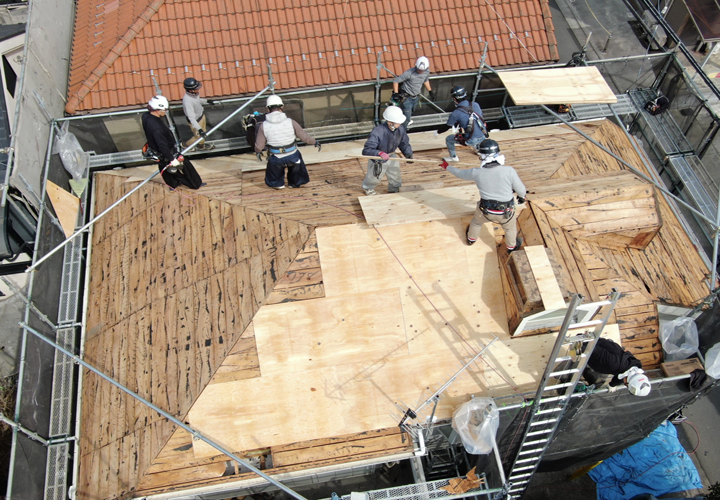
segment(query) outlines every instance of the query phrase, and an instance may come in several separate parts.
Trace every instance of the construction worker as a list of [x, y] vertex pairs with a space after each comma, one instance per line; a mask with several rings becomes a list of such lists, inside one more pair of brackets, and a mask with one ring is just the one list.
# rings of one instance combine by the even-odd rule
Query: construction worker
[[481, 108], [478, 103], [474, 102], [470, 103], [467, 99], [467, 93], [464, 87], [457, 85], [451, 89], [451, 95], [456, 106], [456, 108], [449, 117], [445, 125], [440, 126], [435, 133], [435, 137], [444, 132], [452, 128], [454, 132], [446, 137], [446, 143], [450, 156], [443, 159], [448, 162], [455, 161], [459, 161], [456, 152], [456, 144], [471, 146], [477, 151], [476, 146], [482, 142], [486, 137], [486, 130]]
[[417, 59], [414, 67], [407, 70], [393, 80], [393, 93], [399, 97], [396, 100], [406, 118], [407, 123], [406, 128], [412, 123], [411, 116], [418, 102], [423, 86], [428, 90], [429, 94], [430, 100], [435, 101], [435, 96], [429, 81], [430, 72], [429, 67], [429, 61], [427, 57], [422, 56]]
[[193, 189], [197, 189], [203, 185], [201, 178], [189, 160], [183, 158], [179, 153], [174, 136], [165, 122], [165, 116], [169, 106], [168, 99], [161, 95], [155, 95], [148, 103], [148, 112], [143, 114], [141, 119], [147, 142], [143, 150], [144, 155], [149, 158], [154, 158], [158, 163], [158, 167], [164, 180], [169, 187], [176, 188], [181, 184]]
[[383, 113], [383, 117], [386, 121], [373, 129], [362, 151], [363, 156], [380, 156], [381, 160], [372, 159], [368, 162], [366, 175], [362, 185], [366, 195], [371, 196], [376, 194], [375, 188], [379, 183], [383, 175], [387, 175], [388, 181], [388, 193], [398, 193], [401, 185], [401, 173], [398, 160], [390, 160], [391, 157], [396, 157], [394, 152], [398, 147], [406, 158], [413, 159], [413, 153], [406, 130], [402, 125], [407, 118], [398, 106], [388, 106]]
[[515, 170], [511, 166], [504, 165], [506, 159], [501, 153], [496, 141], [486, 138], [479, 146], [481, 161], [480, 168], [460, 169], [448, 165], [446, 160], [440, 166], [460, 179], [471, 180], [475, 182], [479, 190], [481, 199], [478, 203], [474, 216], [466, 232], [467, 245], [471, 245], [475, 243], [480, 234], [482, 224], [487, 220], [501, 224], [505, 232], [505, 242], [508, 252], [512, 252], [521, 248], [524, 239], [517, 236], [517, 213], [513, 192], [517, 193], [517, 202], [521, 204], [525, 203], [526, 189]]
[[207, 104], [213, 105], [216, 101], [201, 98], [198, 93], [202, 87], [202, 83], [194, 78], [190, 77], [184, 80], [183, 85], [186, 92], [183, 98], [183, 109], [187, 122], [193, 133], [193, 137], [184, 143], [185, 148], [189, 146], [197, 140], [203, 138], [194, 148], [202, 151], [212, 150], [216, 147], [211, 144], [205, 144], [206, 132], [205, 134], [206, 122], [206, 118], [203, 106]]
[[629, 352], [613, 341], [605, 338], [599, 338], [595, 347], [590, 357], [586, 368], [583, 373], [583, 377], [589, 384], [602, 385], [602, 374], [613, 375], [609, 385], [609, 389], [612, 393], [624, 382], [628, 387], [629, 392], [638, 396], [646, 396], [650, 393], [651, 387], [649, 380], [642, 369], [642, 363]]
[[296, 144], [296, 138], [310, 145], [314, 145], [321, 152], [321, 144], [305, 132], [297, 122], [286, 116], [283, 110], [284, 103], [278, 95], [271, 95], [266, 101], [268, 112], [265, 116], [265, 120], [257, 125], [257, 134], [255, 142], [255, 151], [259, 161], [263, 160], [262, 152], [267, 146], [268, 156], [265, 180], [266, 185], [275, 189], [285, 189], [285, 168], [289, 169], [287, 176], [289, 188], [297, 188], [309, 182], [309, 176], [302, 156]]

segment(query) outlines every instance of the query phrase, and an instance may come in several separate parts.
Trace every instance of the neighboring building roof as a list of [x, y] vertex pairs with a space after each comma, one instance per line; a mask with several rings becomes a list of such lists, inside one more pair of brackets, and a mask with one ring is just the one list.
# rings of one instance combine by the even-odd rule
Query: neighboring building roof
[[494, 66], [525, 65], [557, 60], [558, 54], [548, 0], [483, 0], [476, 5], [454, 0], [438, 3], [328, 0], [323, 4], [302, 7], [289, 0], [268, 0], [260, 4], [233, 0], [139, 0], [132, 2], [117, 0], [77, 0], [76, 18], [66, 111], [70, 113], [142, 104], [154, 94], [153, 76], [171, 101], [182, 98], [181, 81], [190, 75], [204, 82], [204, 95], [215, 97], [259, 92], [267, 85], [267, 64], [271, 66], [277, 90], [375, 80], [377, 53], [382, 52], [382, 62], [396, 74], [410, 67], [418, 56], [425, 55], [431, 59], [431, 72], [442, 73], [476, 69], [486, 41], [489, 45], [487, 64]]
[[20, 24], [0, 25], [0, 41], [6, 40], [25, 32], [25, 23], [18, 23]]

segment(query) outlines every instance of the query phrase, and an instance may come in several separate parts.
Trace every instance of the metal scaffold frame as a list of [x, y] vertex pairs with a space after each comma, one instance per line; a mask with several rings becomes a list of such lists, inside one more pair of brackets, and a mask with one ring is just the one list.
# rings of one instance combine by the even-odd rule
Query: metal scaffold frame
[[[88, 369], [132, 397], [142, 402], [168, 419], [186, 430], [196, 438], [206, 442], [238, 463], [258, 474], [262, 478], [299, 500], [304, 498], [287, 487], [205, 437], [198, 431], [193, 429], [160, 408], [155, 406], [113, 379], [104, 374], [82, 359], [82, 345], [80, 345], [80, 355], [75, 354], [76, 349], [72, 340], [79, 330], [81, 339], [84, 337], [84, 322], [76, 322], [73, 314], [83, 301], [79, 292], [74, 296], [65, 296], [68, 314], [55, 325], [36, 308], [32, 302], [34, 281], [31, 277], [27, 295], [24, 321], [20, 324], [23, 328], [19, 377], [22, 381], [25, 370], [25, 356], [29, 335], [36, 337], [54, 348], [56, 352], [56, 366], [63, 371], [64, 376], [71, 376], [77, 365]], [[61, 249], [65, 249], [64, 273], [79, 273], [79, 265], [84, 245], [89, 252], [90, 241], [84, 242], [85, 234], [91, 234], [93, 224], [161, 172], [157, 171], [128, 193], [79, 229], [64, 241], [41, 258], [33, 255], [33, 264], [28, 270], [35, 270]], [[545, 112], [556, 120], [569, 126], [616, 159], [632, 171], [654, 185], [667, 197], [710, 225], [714, 235], [712, 263], [717, 262], [720, 227], [720, 198], [718, 202], [718, 213], [714, 220], [665, 188], [660, 177], [647, 177], [625, 161], [586, 135], [569, 120], [542, 106]], [[66, 460], [69, 447], [76, 442], [80, 427], [78, 417], [74, 434], [65, 432], [45, 438], [19, 425], [22, 389], [20, 384], [18, 391], [17, 404], [15, 409], [14, 418], [2, 417], [13, 429], [13, 447], [17, 442], [18, 433], [21, 433], [48, 447], [63, 447], [57, 460]], [[58, 124], [63, 122], [114, 116], [137, 115], [145, 110], [127, 110], [100, 114], [60, 118], [52, 121], [43, 174], [43, 190], [47, 183], [54, 134]], [[338, 86], [331, 89], [327, 87], [303, 91], [287, 92], [283, 96], [299, 95], [346, 88], [375, 86], [375, 118], [378, 119], [380, 103], [380, 86], [391, 80], [380, 80], [380, 72], [385, 69], [392, 74], [382, 63], [380, 53], [377, 54], [377, 82]], [[274, 92], [273, 78], [268, 71], [269, 85], [252, 98], [239, 98], [222, 100], [223, 104], [242, 103], [237, 109], [214, 127], [207, 132], [209, 136], [266, 92]], [[477, 72], [439, 76], [432, 79], [475, 76], [476, 83], [473, 95], [477, 95], [483, 75], [497, 73], [486, 64], [484, 55]], [[604, 64], [642, 58], [646, 59], [661, 57], [677, 58], [673, 52], [594, 61], [589, 61], [588, 64]], [[56, 333], [57, 340], [49, 339], [45, 334], [30, 326], [32, 316], [40, 319]], [[654, 167], [650, 165], [645, 155], [624, 126], [622, 128], [651, 175], [655, 173]], [[424, 440], [423, 433], [432, 434], [433, 421], [432, 414], [426, 428], [421, 429], [408, 425], [406, 430], [420, 440]], [[603, 116], [611, 116], [622, 125], [619, 114], [625, 114], [629, 111], [618, 111], [618, 105], [608, 105], [608, 107], [592, 113], [599, 113]], [[504, 483], [502, 488], [487, 489], [467, 495], [453, 496], [444, 496], [444, 498], [461, 498], [481, 494], [490, 496], [501, 494], [508, 490]], [[39, 228], [45, 216], [53, 217], [46, 209], [45, 196], [39, 196], [40, 212]], [[11, 459], [8, 489], [8, 498], [12, 498], [12, 485], [14, 466], [14, 454]], [[9, 163], [5, 181], [2, 185], [2, 205], [6, 197], [11, 167]], [[564, 67], [565, 63], [534, 67], [530, 69]], [[712, 273], [710, 284], [714, 284], [717, 278], [715, 265], [711, 265]], [[501, 475], [503, 470], [496, 446], [494, 449]], [[397, 499], [406, 498], [402, 492], [396, 492], [396, 496], [382, 497]], [[199, 139], [181, 152], [186, 153], [203, 139]], [[35, 248], [39, 248], [40, 231], [37, 232], [35, 244]], [[77, 468], [78, 460], [74, 460], [74, 477], [77, 481]], [[720, 94], [710, 80], [709, 85], [718, 96]], [[506, 71], [525, 70], [530, 68], [514, 68]], [[430, 398], [425, 402], [430, 405], [434, 400]], [[84, 207], [88, 198], [83, 198]], [[686, 227], [686, 232], [691, 235], [691, 231]], [[443, 117], [447, 114], [431, 116]], [[640, 112], [635, 107], [633, 112]], [[85, 266], [89, 266], [88, 258]], [[79, 410], [80, 401], [76, 405]], [[503, 483], [507, 482], [503, 475]], [[435, 482], [423, 483], [427, 485]]]

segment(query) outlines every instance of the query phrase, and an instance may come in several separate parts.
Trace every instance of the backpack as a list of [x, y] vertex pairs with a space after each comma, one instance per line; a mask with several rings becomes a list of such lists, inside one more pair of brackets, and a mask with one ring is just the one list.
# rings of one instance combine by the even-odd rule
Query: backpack
[[257, 125], [265, 120], [265, 115], [258, 112], [254, 112], [243, 117], [243, 125], [246, 132], [246, 139], [248, 144], [250, 148], [254, 149], [256, 139], [257, 131]]
[[651, 100], [646, 103], [645, 108], [651, 115], [655, 116], [660, 114], [666, 111], [670, 106], [670, 101], [665, 95], [660, 95], [656, 98]]
[[469, 114], [468, 124], [466, 128], [465, 126], [464, 132], [468, 139], [472, 137], [474, 130], [475, 123], [477, 123], [481, 128], [485, 136], [487, 136], [487, 129], [484, 121], [480, 115], [475, 112], [471, 107], [462, 106], [458, 108]]

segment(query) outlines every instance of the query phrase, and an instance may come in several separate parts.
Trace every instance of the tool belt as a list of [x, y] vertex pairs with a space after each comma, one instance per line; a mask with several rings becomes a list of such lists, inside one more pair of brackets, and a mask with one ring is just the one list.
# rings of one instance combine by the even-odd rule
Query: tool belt
[[503, 215], [506, 219], [510, 219], [514, 213], [515, 209], [514, 199], [506, 202], [501, 202], [494, 200], [487, 200], [483, 199], [478, 204], [480, 209], [484, 215]]
[[[197, 122], [199, 123], [204, 117], [204, 112], [201, 116], [196, 119]], [[191, 125], [191, 121], [186, 117], [186, 122], [189, 124], [187, 125]]]
[[160, 162], [162, 155], [155, 151], [150, 148], [148, 143], [145, 143], [142, 149], [142, 154], [143, 158], [147, 160], [156, 162]]
[[268, 146], [268, 151], [269, 149], [270, 154], [280, 154], [289, 153], [294, 151], [298, 148], [297, 147], [295, 143], [292, 143], [292, 144], [280, 147]]

